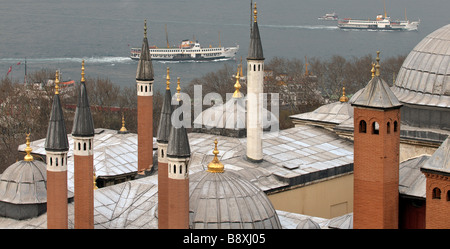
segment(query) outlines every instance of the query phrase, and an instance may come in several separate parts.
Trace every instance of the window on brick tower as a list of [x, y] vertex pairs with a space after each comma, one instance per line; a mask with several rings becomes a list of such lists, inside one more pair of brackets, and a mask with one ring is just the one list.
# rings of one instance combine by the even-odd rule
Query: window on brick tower
[[448, 190], [447, 193], [447, 199], [445, 200], [450, 201], [450, 190]]
[[441, 191], [440, 189], [436, 187], [436, 188], [433, 189], [432, 196], [433, 199], [441, 199]]
[[386, 126], [387, 130], [387, 134], [390, 134], [390, 122], [387, 122], [387, 128]]
[[361, 120], [359, 124], [359, 132], [362, 133], [366, 133], [366, 128], [367, 130], [366, 126], [366, 122], [363, 120]]
[[372, 134], [379, 134], [379, 124], [377, 122], [373, 122], [372, 125]]
[[398, 128], [398, 124], [397, 121], [394, 121], [394, 132], [397, 132]]

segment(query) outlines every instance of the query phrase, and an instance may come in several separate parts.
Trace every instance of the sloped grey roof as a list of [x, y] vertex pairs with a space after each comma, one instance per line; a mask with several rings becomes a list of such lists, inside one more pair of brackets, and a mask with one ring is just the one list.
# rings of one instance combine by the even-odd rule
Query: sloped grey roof
[[427, 171], [440, 172], [441, 174], [450, 175], [450, 138], [449, 136], [433, 154], [430, 158], [424, 165], [422, 168], [423, 171]]
[[160, 142], [168, 143], [170, 132], [172, 125], [171, 120], [171, 116], [173, 109], [171, 103], [172, 96], [171, 93], [170, 89], [165, 91], [165, 93], [162, 106], [158, 129], [157, 132], [157, 141]]
[[213, 173], [205, 171], [195, 173], [190, 178], [190, 182], [189, 186], [190, 190], [189, 211], [190, 215], [189, 222], [192, 229], [206, 228], [207, 229], [280, 229], [281, 225], [277, 215], [269, 199], [263, 191], [248, 181], [229, 170], [225, 168], [225, 172], [221, 173]]
[[45, 144], [45, 149], [51, 151], [65, 151], [69, 149], [69, 145], [68, 143], [65, 123], [60, 101], [59, 94], [55, 94], [53, 101], [52, 109], [49, 122]]
[[359, 92], [356, 92], [360, 94], [354, 97], [351, 104], [355, 106], [359, 106], [377, 108], [387, 109], [392, 108], [399, 108], [402, 104], [398, 100], [394, 93], [391, 90], [386, 82], [378, 76], [374, 76], [376, 77], [372, 78], [363, 90]]
[[422, 41], [418, 43], [405, 59], [399, 71], [394, 85], [392, 89], [400, 101], [406, 103], [421, 105], [450, 108], [450, 23], [436, 30], [425, 37]]
[[253, 26], [251, 34], [250, 41], [249, 51], [247, 59], [254, 60], [264, 60], [263, 52], [258, 24], [257, 22], [253, 22]]
[[430, 156], [426, 155], [421, 156], [409, 159], [400, 163], [399, 170], [399, 193], [408, 196], [420, 198], [426, 198], [426, 178], [424, 174], [419, 169], [429, 160]]
[[74, 118], [72, 133], [73, 136], [84, 137], [89, 137], [94, 136], [94, 125], [88, 98], [85, 82], [80, 82], [80, 90], [78, 98], [78, 101], [75, 113]]
[[153, 80], [154, 78], [154, 74], [153, 69], [150, 52], [149, 49], [148, 41], [147, 37], [144, 37], [142, 45], [140, 58], [138, 63], [136, 75], [136, 80], [149, 81]]
[[344, 215], [336, 217], [330, 220], [328, 226], [329, 228], [344, 229], [353, 229], [353, 213], [349, 213]]
[[341, 102], [337, 101], [339, 102], [335, 102], [321, 106], [313, 111], [312, 112], [302, 113], [289, 116], [293, 119], [305, 120], [323, 122], [338, 124], [348, 119], [353, 117], [353, 107], [347, 102]]
[[316, 222], [314, 221], [310, 218], [302, 220], [301, 220], [298, 224], [296, 228], [299, 229], [320, 229], [320, 225]]
[[0, 178], [0, 201], [18, 204], [27, 204], [46, 203], [47, 199], [46, 182], [47, 178], [46, 173], [46, 164], [40, 161], [35, 160], [31, 161], [27, 161], [21, 160], [8, 167], [3, 173]]

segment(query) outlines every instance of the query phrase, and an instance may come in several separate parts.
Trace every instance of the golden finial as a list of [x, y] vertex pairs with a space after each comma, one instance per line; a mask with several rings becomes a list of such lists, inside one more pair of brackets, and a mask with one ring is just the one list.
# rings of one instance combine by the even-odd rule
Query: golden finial
[[93, 172], [93, 183], [94, 189], [98, 189], [98, 188], [96, 184], [96, 178], [97, 180], [95, 172]]
[[120, 130], [120, 132], [127, 132], [127, 130], [125, 126], [125, 123], [124, 114], [122, 111], [122, 126]]
[[55, 94], [59, 94], [59, 71], [57, 70], [55, 74], [55, 83], [54, 81], [55, 85]]
[[26, 136], [26, 144], [27, 148], [26, 146], [25, 151], [27, 153], [24, 158], [24, 161], [33, 161], [33, 156], [31, 154], [32, 148], [30, 146], [30, 133], [27, 133]]
[[380, 56], [380, 51], [377, 51], [377, 56], [376, 60], [377, 62], [375, 66], [376, 70], [375, 74], [376, 76], [380, 76], [380, 65], [379, 63], [380, 59], [379, 54]]
[[240, 98], [242, 97], [242, 93], [239, 90], [241, 87], [239, 80], [240, 80], [239, 71], [240, 71], [238, 66], [236, 76], [235, 75], [236, 81], [236, 82], [234, 86], [235, 88], [235, 92], [233, 94], [233, 98]]
[[257, 12], [256, 1], [254, 4], [254, 12], [253, 10], [254, 16], [254, 22], [257, 22]]
[[177, 77], [177, 89], [176, 87], [177, 93], [177, 101], [180, 101], [180, 93], [181, 89], [180, 84], [180, 77]]
[[341, 102], [348, 102], [348, 98], [345, 94], [345, 87], [343, 87], [342, 90], [342, 95], [339, 100]]
[[375, 76], [375, 63], [372, 63], [372, 67], [371, 71], [372, 75], [372, 80]]
[[147, 21], [145, 18], [144, 25], [144, 38], [147, 38]]
[[81, 75], [81, 82], [85, 82], [85, 77], [84, 79], [85, 71], [84, 73], [85, 67], [84, 68], [85, 63], [84, 65], [84, 60], [82, 60]]
[[224, 171], [224, 166], [219, 160], [217, 156], [219, 153], [217, 146], [218, 142], [216, 138], [214, 142], [215, 143], [215, 147], [213, 151], [214, 157], [212, 161], [208, 164], [208, 168], [207, 170], [208, 172], [217, 173], [223, 173]]
[[167, 71], [166, 82], [167, 87], [166, 85], [166, 90], [170, 90], [170, 78], [169, 71], [169, 67], [167, 67]]

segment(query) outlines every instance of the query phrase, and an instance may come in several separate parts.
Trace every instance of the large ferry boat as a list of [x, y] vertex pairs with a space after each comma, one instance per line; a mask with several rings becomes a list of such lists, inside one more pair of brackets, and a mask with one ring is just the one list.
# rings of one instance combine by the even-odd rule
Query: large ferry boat
[[[201, 47], [199, 43], [188, 40], [183, 40], [179, 47], [172, 47], [164, 48], [150, 47], [150, 53], [152, 60], [178, 61], [189, 60], [195, 61], [206, 60], [227, 59], [231, 58], [235, 56], [239, 49], [239, 45], [236, 45], [236, 47], [205, 47], [207, 48]], [[131, 48], [131, 53], [130, 58], [138, 61], [141, 53], [141, 48]]]
[[389, 16], [378, 15], [376, 20], [359, 20], [347, 18], [338, 21], [338, 27], [341, 29], [358, 29], [379, 30], [403, 30], [410, 31], [417, 30], [420, 22], [418, 21], [401, 20], [391, 21]]

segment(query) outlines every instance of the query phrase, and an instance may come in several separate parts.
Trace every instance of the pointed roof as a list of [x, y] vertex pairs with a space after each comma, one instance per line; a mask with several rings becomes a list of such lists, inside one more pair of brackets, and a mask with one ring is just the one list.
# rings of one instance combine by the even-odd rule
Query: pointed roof
[[168, 143], [170, 133], [172, 126], [171, 121], [171, 117], [173, 109], [171, 103], [172, 96], [171, 93], [169, 86], [170, 83], [169, 68], [167, 68], [167, 86], [164, 97], [161, 111], [161, 115], [158, 128], [157, 135], [157, 141], [159, 142]]
[[[190, 157], [190, 153], [191, 154], [189, 141], [186, 129], [182, 123], [180, 127], [176, 127], [180, 125], [172, 125], [168, 141], [167, 155], [170, 157]], [[177, 96], [177, 100], [181, 109], [182, 105], [182, 101], [179, 99], [180, 89], [181, 91], [179, 78], [178, 77]], [[181, 113], [181, 121], [183, 118], [183, 113]]]
[[94, 127], [93, 120], [91, 112], [87, 92], [84, 77], [84, 59], [82, 62], [82, 78], [80, 84], [80, 93], [78, 97], [78, 102], [74, 118], [72, 133], [73, 136], [80, 137], [90, 137], [94, 136]]
[[149, 48], [147, 36], [147, 28], [146, 21], [145, 19], [144, 32], [144, 37], [142, 45], [140, 58], [138, 64], [136, 75], [136, 80], [149, 81], [153, 80], [154, 79], [154, 75], [152, 63]]
[[56, 72], [55, 87], [55, 95], [54, 95], [52, 107], [47, 133], [45, 144], [45, 149], [51, 151], [67, 151], [69, 148], [68, 140], [66, 132], [66, 128], [58, 90], [59, 81], [58, 72]]
[[377, 51], [377, 57], [376, 72], [374, 69], [374, 63], [371, 71], [372, 73], [372, 78], [363, 90], [359, 94], [359, 95], [353, 98], [351, 98], [355, 100], [352, 103], [353, 106], [371, 107], [374, 108], [383, 109], [400, 108], [402, 105], [397, 98], [388, 85], [380, 76], [379, 51]]
[[248, 56], [247, 59], [256, 60], [264, 60], [263, 52], [259, 30], [257, 20], [257, 15], [256, 4], [255, 2], [254, 9], [254, 18], [253, 27], [251, 31], [250, 43]]
[[430, 172], [447, 175], [448, 177], [450, 174], [450, 137], [448, 137], [427, 161], [421, 169], [421, 170], [426, 172]]

